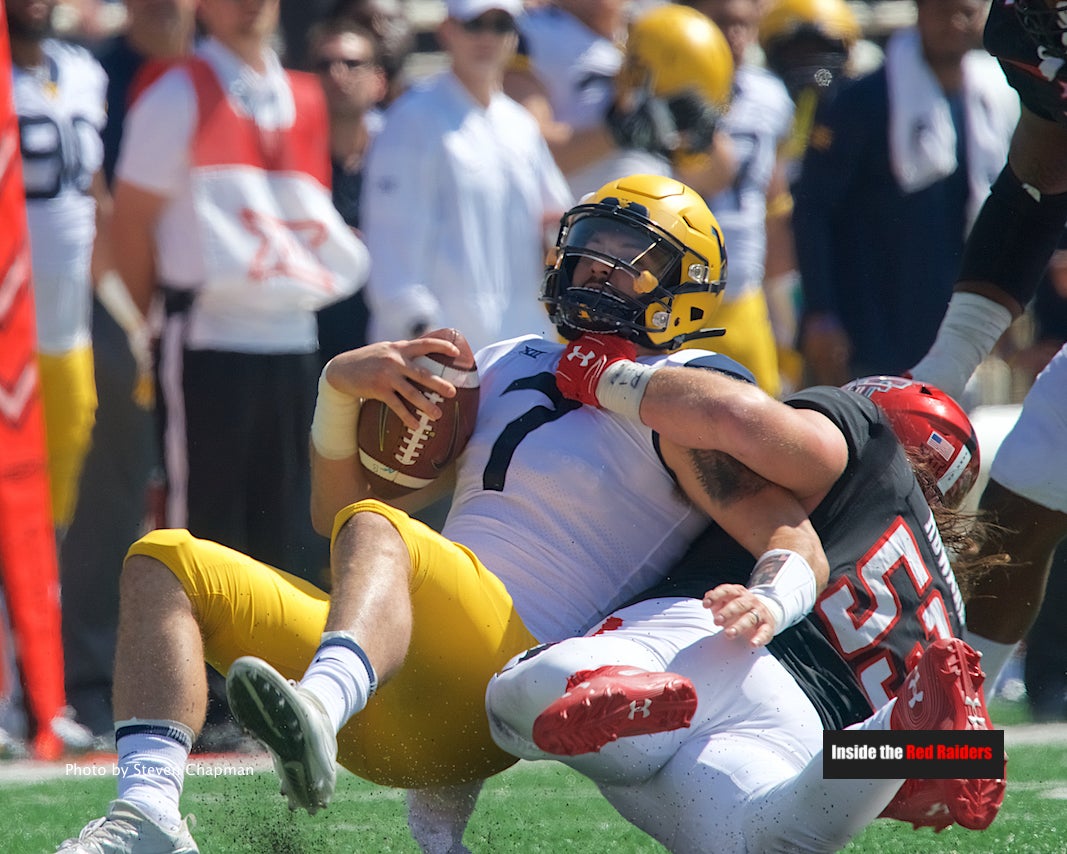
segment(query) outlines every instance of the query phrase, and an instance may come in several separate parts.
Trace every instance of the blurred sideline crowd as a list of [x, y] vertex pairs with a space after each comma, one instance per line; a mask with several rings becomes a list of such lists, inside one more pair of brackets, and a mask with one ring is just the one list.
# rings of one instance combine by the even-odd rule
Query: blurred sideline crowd
[[[988, 6], [983, 0], [887, 0], [879, 5], [828, 0], [467, 0], [44, 0], [6, 0], [26, 191], [52, 500], [60, 572], [68, 746], [106, 748], [112, 735], [111, 672], [117, 626], [118, 576], [127, 547], [148, 528], [182, 526], [276, 566], [299, 567], [315, 585], [328, 585], [328, 543], [310, 529], [307, 443], [319, 371], [339, 351], [449, 326], [460, 327], [476, 350], [498, 339], [552, 330], [538, 296], [544, 259], [564, 210], [608, 180], [635, 173], [671, 174], [703, 194], [724, 230], [729, 264], [726, 297], [716, 321], [727, 333], [703, 345], [739, 359], [775, 397], [808, 385], [905, 372], [929, 350], [948, 304], [968, 228], [1005, 159], [1019, 101], [980, 42]], [[1034, 378], [1067, 338], [1067, 248], [1063, 243], [1033, 303], [974, 375], [961, 402], [975, 421], [987, 466]], [[1054, 571], [1041, 614], [1006, 675], [1036, 721], [1067, 720], [1067, 626], [1052, 618], [1067, 602]], [[0, 685], [0, 757], [24, 755], [33, 727], [23, 708], [16, 645], [4, 641]], [[248, 747], [229, 716], [218, 679], [198, 750], [214, 752]], [[234, 156], [267, 179], [221, 175]], [[437, 507], [423, 519], [439, 525], [447, 508]], [[711, 41], [693, 15], [718, 27]], [[313, 231], [301, 211], [328, 223]], [[281, 270], [289, 287], [266, 287]], [[322, 214], [324, 188], [336, 223]]]

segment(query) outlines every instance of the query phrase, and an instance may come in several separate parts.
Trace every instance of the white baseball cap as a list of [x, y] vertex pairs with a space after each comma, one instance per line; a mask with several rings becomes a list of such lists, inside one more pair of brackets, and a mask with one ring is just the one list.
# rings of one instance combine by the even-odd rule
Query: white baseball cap
[[492, 10], [498, 10], [503, 11], [516, 18], [520, 15], [523, 9], [522, 0], [446, 0], [446, 7], [448, 16], [462, 22], [473, 20]]

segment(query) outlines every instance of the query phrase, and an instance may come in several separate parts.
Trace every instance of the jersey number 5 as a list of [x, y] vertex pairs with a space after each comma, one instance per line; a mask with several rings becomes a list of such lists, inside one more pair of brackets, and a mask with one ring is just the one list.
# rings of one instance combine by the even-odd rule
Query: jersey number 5
[[[873, 707], [877, 708], [887, 703], [906, 674], [900, 671], [910, 640], [924, 635], [927, 642], [953, 635], [946, 604], [925, 563], [913, 533], [899, 517], [858, 564], [855, 576], [842, 577], [830, 585], [814, 607], [829, 628], [830, 639], [844, 659], [850, 662]], [[901, 635], [894, 644], [889, 637], [895, 630]], [[864, 609], [860, 602], [870, 603]]]

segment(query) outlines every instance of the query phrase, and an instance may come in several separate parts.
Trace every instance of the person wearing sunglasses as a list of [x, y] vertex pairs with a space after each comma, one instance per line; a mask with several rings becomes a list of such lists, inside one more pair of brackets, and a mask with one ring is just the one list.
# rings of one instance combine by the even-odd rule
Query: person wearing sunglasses
[[475, 350], [494, 341], [522, 334], [549, 332], [549, 320], [537, 297], [545, 250], [544, 232], [572, 202], [571, 194], [532, 116], [502, 92], [503, 74], [518, 46], [515, 19], [522, 9], [520, 0], [449, 0], [436, 37], [449, 58], [448, 69], [414, 86], [386, 109], [385, 122], [368, 155], [361, 204], [361, 227], [373, 261], [367, 296], [371, 314], [370, 341], [408, 339], [430, 329], [451, 326], [461, 328]]
[[[360, 228], [360, 200], [367, 154], [372, 141], [382, 124], [380, 104], [386, 96], [388, 81], [381, 63], [380, 42], [371, 31], [349, 18], [329, 18], [315, 24], [308, 33], [308, 66], [317, 76], [325, 94], [329, 123], [329, 142], [331, 166], [331, 192], [333, 203], [347, 224], [354, 229]], [[360, 291], [317, 312], [320, 354], [323, 364], [338, 353], [366, 345], [369, 316], [364, 293]]]

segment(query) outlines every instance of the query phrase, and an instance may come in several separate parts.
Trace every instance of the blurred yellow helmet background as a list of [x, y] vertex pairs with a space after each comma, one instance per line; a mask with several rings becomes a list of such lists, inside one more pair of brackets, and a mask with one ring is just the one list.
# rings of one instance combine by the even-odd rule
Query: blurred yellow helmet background
[[620, 94], [646, 85], [655, 96], [667, 98], [693, 91], [722, 112], [730, 103], [734, 70], [733, 60], [727, 40], [719, 28], [707, 17], [691, 7], [668, 4], [653, 9], [637, 17], [630, 26], [622, 68], [617, 79], [617, 87]]

